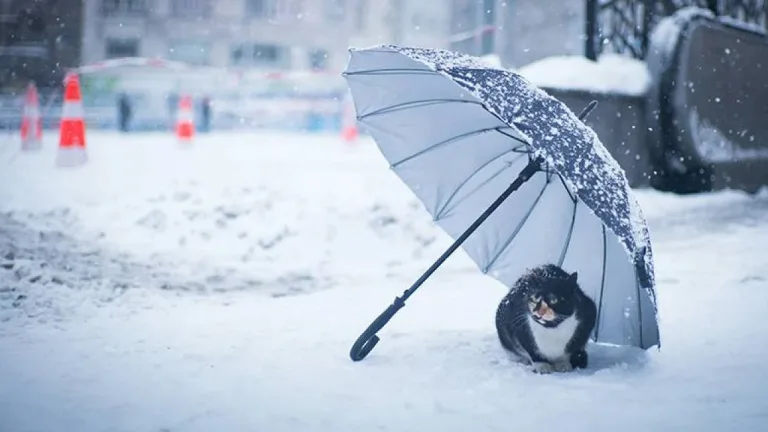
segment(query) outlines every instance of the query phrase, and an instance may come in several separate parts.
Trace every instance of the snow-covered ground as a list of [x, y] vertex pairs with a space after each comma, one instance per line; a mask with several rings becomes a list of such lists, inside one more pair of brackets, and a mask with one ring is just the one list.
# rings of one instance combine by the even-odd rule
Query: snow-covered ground
[[768, 197], [728, 192], [684, 198], [645, 190], [638, 193], [654, 242], [663, 347], [646, 351], [592, 346], [592, 367], [576, 373], [538, 376], [510, 362], [496, 340], [492, 316], [506, 288], [478, 272], [460, 252], [433, 276], [381, 334], [382, 342], [364, 362], [353, 363], [347, 357], [350, 344], [364, 327], [451, 243], [394, 175], [369, 140], [350, 146], [331, 136], [225, 133], [202, 136], [188, 149], [163, 134], [123, 135], [94, 131], [88, 134], [90, 162], [78, 169], [55, 169], [55, 136], [49, 133], [43, 153], [21, 154], [14, 136], [0, 136], [0, 431], [349, 431], [590, 430], [768, 431], [768, 325], [764, 317], [768, 301]]

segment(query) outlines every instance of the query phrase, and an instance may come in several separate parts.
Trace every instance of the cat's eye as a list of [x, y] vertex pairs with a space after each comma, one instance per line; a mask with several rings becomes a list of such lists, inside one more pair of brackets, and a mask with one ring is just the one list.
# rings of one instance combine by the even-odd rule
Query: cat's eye
[[553, 305], [557, 303], [559, 299], [556, 297], [550, 297], [549, 299], [549, 303]]

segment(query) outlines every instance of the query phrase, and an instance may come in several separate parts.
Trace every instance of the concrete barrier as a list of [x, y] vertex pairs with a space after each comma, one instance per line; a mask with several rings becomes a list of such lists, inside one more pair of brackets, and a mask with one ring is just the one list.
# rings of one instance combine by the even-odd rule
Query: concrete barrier
[[646, 117], [649, 155], [659, 174], [651, 179], [655, 188], [682, 193], [691, 193], [729, 188], [752, 192], [768, 184], [768, 38], [762, 33], [724, 22], [703, 14], [688, 14], [670, 18], [678, 28], [674, 39], [658, 38], [652, 45], [647, 61], [654, 77], [654, 83], [648, 95]]

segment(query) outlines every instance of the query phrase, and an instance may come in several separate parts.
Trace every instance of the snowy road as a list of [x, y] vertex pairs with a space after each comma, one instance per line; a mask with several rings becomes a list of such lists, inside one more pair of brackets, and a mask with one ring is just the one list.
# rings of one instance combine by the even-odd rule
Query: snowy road
[[390, 172], [372, 146], [347, 147], [333, 139], [274, 134], [217, 134], [201, 138], [192, 149], [178, 149], [170, 138], [150, 134], [125, 137], [91, 132], [90, 164], [75, 171], [54, 170], [52, 145], [40, 154], [17, 154], [5, 141], [0, 152], [0, 431], [311, 431], [382, 430], [405, 431], [529, 430], [533, 428], [583, 430], [768, 431], [768, 323], [763, 319], [768, 302], [768, 197], [730, 192], [684, 198], [648, 191], [639, 193], [654, 243], [663, 348], [646, 352], [592, 346], [592, 368], [575, 374], [536, 376], [509, 362], [496, 341], [492, 316], [505, 288], [474, 270], [466, 256], [454, 256], [414, 297], [382, 334], [382, 342], [366, 361], [354, 364], [346, 357], [350, 344], [362, 329], [450, 243]]

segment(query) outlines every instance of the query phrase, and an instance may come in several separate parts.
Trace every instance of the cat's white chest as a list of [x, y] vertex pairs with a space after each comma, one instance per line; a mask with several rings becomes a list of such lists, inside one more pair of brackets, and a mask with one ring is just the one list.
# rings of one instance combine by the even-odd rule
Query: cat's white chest
[[554, 328], [547, 328], [537, 323], [529, 315], [529, 325], [535, 342], [540, 353], [545, 357], [552, 360], [560, 358], [564, 356], [566, 346], [574, 334], [578, 323], [574, 315], [568, 318]]

